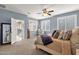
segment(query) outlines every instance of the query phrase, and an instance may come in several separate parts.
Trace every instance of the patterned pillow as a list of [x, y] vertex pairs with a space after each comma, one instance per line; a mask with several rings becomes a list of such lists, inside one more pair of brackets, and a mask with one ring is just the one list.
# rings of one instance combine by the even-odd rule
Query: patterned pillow
[[52, 38], [53, 37], [56, 31], [55, 29], [52, 34]]
[[53, 36], [53, 38], [57, 39], [59, 36], [60, 32], [57, 30]]
[[70, 40], [72, 33], [72, 31], [68, 31], [64, 33], [63, 38], [65, 40]]
[[63, 39], [64, 31], [60, 31], [60, 33], [58, 39]]

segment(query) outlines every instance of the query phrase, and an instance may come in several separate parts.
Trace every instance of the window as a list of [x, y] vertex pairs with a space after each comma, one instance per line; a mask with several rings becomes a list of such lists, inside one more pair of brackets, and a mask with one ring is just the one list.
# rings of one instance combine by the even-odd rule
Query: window
[[50, 31], [50, 20], [45, 20], [41, 21], [41, 30], [44, 31]]
[[60, 30], [65, 30], [65, 22], [64, 18], [59, 18], [57, 19], [58, 23], [57, 26], [59, 27], [56, 27]]
[[68, 30], [72, 30], [73, 28], [77, 26], [77, 15], [70, 15], [70, 16], [58, 17], [57, 20], [57, 29], [62, 30], [66, 30], [64, 31]]
[[38, 21], [33, 20], [29, 20], [29, 27], [30, 31], [37, 31], [38, 23]]

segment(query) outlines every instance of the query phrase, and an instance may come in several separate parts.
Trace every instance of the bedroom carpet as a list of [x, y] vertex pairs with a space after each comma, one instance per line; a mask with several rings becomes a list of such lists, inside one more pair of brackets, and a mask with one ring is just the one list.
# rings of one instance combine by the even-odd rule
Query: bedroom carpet
[[20, 41], [12, 45], [1, 45], [0, 48], [0, 55], [47, 55], [49, 54], [41, 50], [36, 50], [34, 44], [34, 42], [36, 38], [33, 39], [28, 39]]

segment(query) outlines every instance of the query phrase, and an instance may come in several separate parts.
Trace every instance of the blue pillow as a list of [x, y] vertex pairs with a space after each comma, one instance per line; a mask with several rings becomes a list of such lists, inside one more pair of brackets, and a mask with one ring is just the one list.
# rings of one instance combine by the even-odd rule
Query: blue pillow
[[52, 37], [50, 37], [46, 35], [43, 35], [41, 36], [43, 44], [46, 45], [47, 45], [53, 42], [51, 38]]

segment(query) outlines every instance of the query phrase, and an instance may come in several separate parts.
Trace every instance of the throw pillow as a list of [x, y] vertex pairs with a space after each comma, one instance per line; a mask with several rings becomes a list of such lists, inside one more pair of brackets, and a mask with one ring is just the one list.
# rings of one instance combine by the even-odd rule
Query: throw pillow
[[54, 30], [52, 34], [52, 38], [54, 34], [55, 34], [56, 30]]
[[43, 44], [46, 45], [47, 45], [53, 42], [52, 38], [49, 36], [47, 35], [43, 35], [41, 36]]
[[53, 36], [53, 38], [57, 39], [59, 35], [60, 34], [58, 30], [57, 30]]
[[63, 39], [64, 31], [60, 31], [60, 33], [58, 39]]
[[63, 37], [64, 40], [70, 40], [72, 33], [72, 31], [69, 31], [65, 32], [65, 33]]

